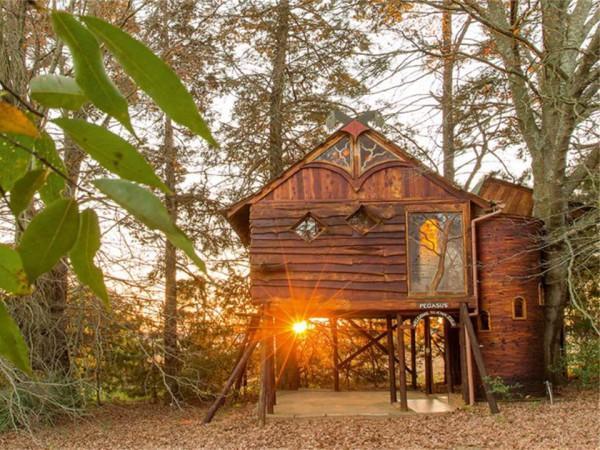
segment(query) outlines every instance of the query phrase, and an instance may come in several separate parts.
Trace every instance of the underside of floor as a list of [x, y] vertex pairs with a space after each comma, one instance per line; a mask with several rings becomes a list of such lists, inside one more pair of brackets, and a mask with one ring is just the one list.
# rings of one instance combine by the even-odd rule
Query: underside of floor
[[272, 417], [309, 417], [332, 416], [393, 416], [406, 414], [423, 413], [427, 414], [450, 412], [463, 405], [460, 395], [453, 394], [449, 396], [436, 394], [430, 395], [415, 391], [408, 391], [408, 402], [409, 412], [401, 412], [399, 403], [391, 404], [389, 391], [348, 391], [336, 392], [332, 390], [316, 389], [301, 389], [297, 391], [277, 391], [277, 400]]

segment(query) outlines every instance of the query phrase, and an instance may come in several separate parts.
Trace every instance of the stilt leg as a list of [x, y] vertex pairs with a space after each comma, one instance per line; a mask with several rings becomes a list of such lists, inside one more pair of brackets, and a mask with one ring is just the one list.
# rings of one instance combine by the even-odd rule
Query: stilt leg
[[417, 390], [417, 379], [416, 356], [416, 329], [411, 327], [410, 334], [411, 356], [411, 370], [412, 368], [411, 381], [412, 389]]
[[389, 372], [390, 392], [390, 403], [397, 403], [396, 379], [395, 372], [395, 361], [393, 335], [393, 331], [392, 316], [388, 315], [386, 318], [387, 332], [387, 339], [388, 361]]
[[336, 393], [340, 390], [339, 381], [339, 353], [338, 342], [337, 319], [333, 317], [330, 322], [332, 336], [333, 356], [333, 388]]
[[426, 316], [423, 320], [424, 326], [425, 355], [425, 385], [427, 394], [433, 394], [433, 377], [432, 356], [431, 335], [430, 318]]
[[400, 396], [400, 407], [402, 411], [408, 411], [407, 397], [406, 378], [405, 348], [403, 321], [402, 315], [398, 314], [397, 317], [397, 340], [398, 348], [399, 370]]
[[461, 382], [461, 391], [464, 404], [469, 404], [469, 395], [467, 367], [467, 352], [466, 331], [464, 322], [461, 316], [459, 334], [460, 354]]
[[444, 320], [444, 357], [445, 375], [448, 392], [450, 395], [453, 391], [453, 380], [451, 366], [451, 354], [450, 337], [449, 339], [450, 331], [450, 325], [448, 320]]

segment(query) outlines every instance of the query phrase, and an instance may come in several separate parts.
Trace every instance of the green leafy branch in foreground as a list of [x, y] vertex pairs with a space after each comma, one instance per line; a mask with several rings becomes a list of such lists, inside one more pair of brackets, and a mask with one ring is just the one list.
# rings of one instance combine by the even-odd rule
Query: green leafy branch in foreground
[[[0, 102], [0, 192], [23, 231], [15, 247], [0, 243], [0, 293], [19, 296], [30, 294], [35, 281], [67, 256], [79, 281], [88, 287], [109, 308], [109, 298], [102, 271], [94, 263], [95, 255], [101, 246], [98, 216], [92, 208], [80, 212], [77, 201], [66, 195], [67, 171], [51, 137], [37, 127], [23, 111], [5, 102]], [[127, 102], [106, 73], [100, 48], [101, 42], [141, 90], [147, 94], [168, 117], [204, 139], [212, 146], [216, 144], [192, 97], [174, 71], [143, 44], [120, 29], [100, 19], [88, 16], [77, 18], [65, 12], [55, 11], [51, 15], [54, 31], [70, 50], [74, 64], [74, 78], [56, 75], [44, 75], [34, 78], [30, 84], [30, 97], [47, 108], [77, 111], [84, 105], [89, 103], [118, 121], [135, 136], [129, 115]], [[169, 193], [169, 189], [140, 152], [124, 138], [102, 127], [82, 120], [63, 117], [51, 120], [89, 156], [118, 178], [93, 180], [92, 185], [151, 229], [161, 231], [171, 243], [182, 250], [205, 273], [205, 264], [195, 252], [193, 244], [171, 220], [161, 200], [143, 185]], [[31, 373], [27, 344], [4, 304], [0, 299], [0, 355], [23, 371]], [[32, 218], [26, 226], [21, 223], [22, 213], [29, 208], [37, 193], [45, 207]]]

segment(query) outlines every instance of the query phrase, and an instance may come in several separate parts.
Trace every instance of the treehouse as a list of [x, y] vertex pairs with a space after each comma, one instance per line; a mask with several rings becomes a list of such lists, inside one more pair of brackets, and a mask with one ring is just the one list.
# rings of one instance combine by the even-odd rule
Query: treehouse
[[[262, 342], [271, 345], [269, 332], [311, 318], [330, 318], [332, 337], [333, 387], [339, 390], [339, 370], [343, 363], [336, 347], [336, 321], [360, 318], [385, 318], [388, 331], [370, 339], [368, 344], [385, 348], [390, 362], [390, 399], [395, 402], [398, 374], [401, 406], [405, 409], [407, 384], [416, 385], [414, 327], [425, 326], [425, 391], [432, 392], [430, 321], [437, 317], [444, 321], [445, 374], [450, 390], [460, 384], [464, 400], [472, 402], [479, 391], [494, 402], [486, 382], [489, 377], [500, 377], [507, 383], [519, 383], [527, 390], [542, 388], [542, 328], [543, 304], [540, 279], [540, 252], [536, 242], [541, 224], [530, 217], [532, 197], [515, 185], [507, 186], [485, 180], [478, 194], [467, 192], [450, 183], [361, 121], [352, 120], [254, 195], [235, 204], [227, 212], [227, 218], [250, 252], [252, 300], [263, 310]], [[277, 383], [272, 352], [263, 352], [263, 407], [272, 411]], [[412, 364], [405, 362], [405, 338], [411, 354]], [[387, 336], [387, 346], [378, 343]]]

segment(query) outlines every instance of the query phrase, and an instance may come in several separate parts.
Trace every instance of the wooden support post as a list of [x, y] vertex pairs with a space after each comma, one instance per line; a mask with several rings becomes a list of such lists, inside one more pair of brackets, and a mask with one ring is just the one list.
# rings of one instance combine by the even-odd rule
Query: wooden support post
[[461, 383], [461, 391], [464, 404], [469, 404], [469, 396], [467, 366], [467, 353], [466, 330], [465, 326], [461, 313], [460, 320], [459, 336], [460, 352]]
[[333, 356], [333, 388], [336, 393], [340, 390], [339, 381], [339, 356], [338, 337], [337, 322], [337, 318], [331, 318], [330, 323], [332, 336]]
[[410, 334], [411, 356], [411, 367], [412, 371], [411, 376], [411, 381], [412, 389], [417, 390], [417, 379], [416, 356], [416, 329], [411, 327]]
[[474, 373], [473, 368], [472, 349], [472, 345], [469, 334], [467, 332], [465, 336], [467, 371], [467, 381], [468, 387], [469, 405], [475, 405], [475, 392]]
[[387, 343], [388, 359], [390, 391], [390, 401], [392, 404], [397, 402], [396, 376], [395, 371], [395, 357], [394, 350], [393, 333], [393, 329], [392, 316], [386, 316], [387, 334]]
[[269, 385], [269, 364], [268, 360], [270, 337], [269, 324], [272, 320], [265, 320], [263, 316], [260, 333], [261, 342], [260, 344], [261, 348], [260, 357], [260, 389], [258, 405], [258, 417], [260, 426], [264, 426], [266, 422], [266, 417], [268, 406], [270, 402]]
[[448, 320], [444, 320], [444, 355], [445, 377], [448, 391], [448, 395], [449, 394], [453, 393], [453, 387], [454, 381], [452, 376], [451, 363], [451, 358], [450, 333], [450, 324]]
[[254, 340], [247, 344], [243, 354], [227, 381], [222, 391], [211, 406], [206, 415], [203, 422], [206, 424], [212, 421], [217, 411], [223, 404], [232, 386], [237, 379], [242, 378], [243, 372], [250, 357], [257, 345], [258, 341]]
[[487, 373], [484, 362], [475, 332], [471, 321], [468, 315], [468, 310], [466, 304], [462, 304], [460, 312], [461, 314], [461, 321], [464, 323], [467, 335], [472, 348], [473, 354], [482, 382], [489, 407], [492, 414], [497, 414], [499, 411], [495, 398], [490, 388], [488, 381]]
[[426, 316], [423, 320], [424, 326], [425, 357], [425, 385], [427, 394], [433, 394], [433, 378], [432, 355], [431, 335], [430, 322], [430, 318]]
[[401, 411], [408, 411], [406, 377], [405, 347], [403, 320], [402, 316], [398, 313], [397, 318], [397, 339], [398, 349], [399, 371], [400, 395], [400, 407]]
[[268, 331], [267, 340], [268, 345], [267, 349], [268, 381], [268, 391], [267, 414], [274, 414], [274, 406], [276, 402], [276, 390], [275, 367], [275, 342], [274, 323], [273, 318], [267, 322], [270, 326]]

